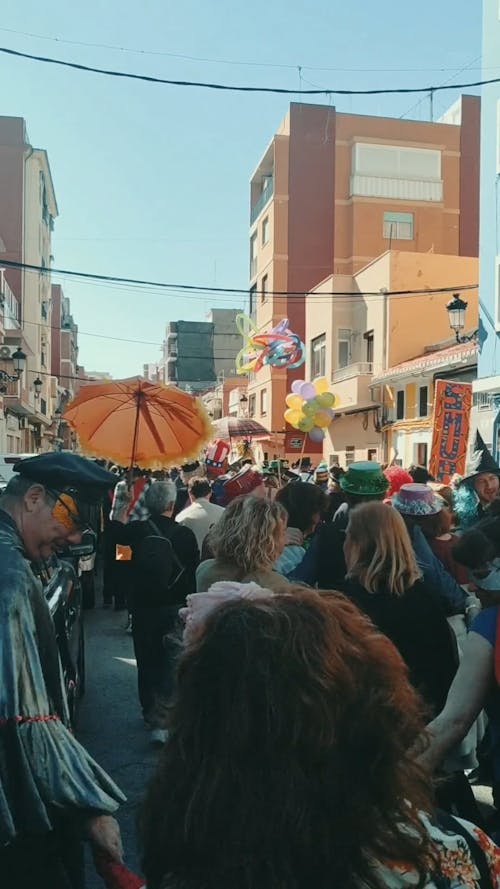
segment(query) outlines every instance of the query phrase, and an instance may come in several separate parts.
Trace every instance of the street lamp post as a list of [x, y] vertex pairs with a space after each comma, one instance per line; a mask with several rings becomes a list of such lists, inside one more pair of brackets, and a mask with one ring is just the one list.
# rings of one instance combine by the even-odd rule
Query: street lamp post
[[[10, 374], [0, 368], [0, 383], [3, 384], [10, 382], [18, 382], [21, 378], [26, 366], [26, 354], [18, 347], [11, 357], [13, 362], [15, 374]], [[0, 385], [0, 391], [6, 392], [8, 388], [4, 385]]]
[[33, 386], [35, 399], [39, 400], [42, 390], [43, 384], [42, 380], [38, 377], [33, 381]]
[[0, 370], [0, 380], [7, 382], [18, 382], [25, 369], [26, 363], [26, 354], [18, 347], [15, 352], [11, 355], [14, 366], [15, 373], [12, 375], [3, 370]]
[[454, 331], [457, 343], [464, 343], [473, 341], [477, 339], [478, 330], [473, 331], [471, 334], [466, 335], [459, 333], [465, 328], [465, 314], [468, 304], [462, 299], [458, 293], [455, 293], [446, 307], [449, 317], [450, 328]]

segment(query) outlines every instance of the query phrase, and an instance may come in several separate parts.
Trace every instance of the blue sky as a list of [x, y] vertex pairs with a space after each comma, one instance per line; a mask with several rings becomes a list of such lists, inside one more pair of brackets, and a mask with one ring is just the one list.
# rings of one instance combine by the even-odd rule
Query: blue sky
[[[1, 114], [26, 117], [31, 144], [48, 150], [60, 212], [54, 235], [55, 266], [137, 278], [234, 287], [247, 286], [248, 258], [248, 184], [251, 173], [287, 108], [287, 97], [220, 93], [117, 80], [0, 56]], [[439, 0], [421, 0], [416, 6], [384, 0], [359, 2], [276, 0], [255, 0], [250, 4], [225, 0], [141, 1], [89, 0], [84, 4], [6, 0], [1, 13], [0, 45], [31, 53], [162, 77], [297, 88], [311, 84], [334, 88], [405, 87], [480, 79], [480, 4]], [[167, 320], [203, 320], [210, 307], [239, 305], [238, 299], [173, 294], [61, 281], [81, 331], [80, 360], [88, 369], [107, 370], [117, 377], [140, 373], [144, 362], [157, 359]], [[429, 103], [418, 96], [344, 97], [333, 102], [339, 111], [428, 119]], [[436, 117], [459, 95], [453, 90], [436, 96]], [[141, 340], [146, 343], [121, 343], [86, 335], [82, 332]], [[125, 52], [103, 47], [76, 45], [64, 41], [125, 47], [145, 52]], [[210, 61], [193, 61], [177, 56], [197, 56]], [[215, 59], [252, 64], [216, 63]]]

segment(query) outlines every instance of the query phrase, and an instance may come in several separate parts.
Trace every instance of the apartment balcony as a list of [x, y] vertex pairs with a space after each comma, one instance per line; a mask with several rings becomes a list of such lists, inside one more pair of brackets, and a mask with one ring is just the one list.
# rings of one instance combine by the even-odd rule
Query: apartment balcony
[[366, 362], [357, 362], [334, 371], [332, 378], [332, 388], [337, 400], [335, 409], [342, 413], [350, 413], [376, 406], [377, 402], [373, 400], [370, 388], [373, 375], [373, 364]]
[[27, 422], [32, 423], [43, 424], [48, 427], [52, 421], [47, 415], [47, 406], [46, 402], [43, 398], [35, 399], [33, 393], [28, 393], [23, 387], [21, 381], [0, 383], [0, 388], [5, 388], [3, 394], [4, 410], [16, 415], [20, 418], [26, 418]]
[[443, 202], [443, 181], [438, 179], [418, 179], [374, 176], [357, 173], [351, 176], [350, 185], [350, 196], [376, 197], [394, 200], [409, 200], [435, 202]]
[[260, 195], [251, 208], [250, 215], [250, 221], [251, 225], [254, 223], [272, 197], [274, 190], [274, 181], [272, 177], [267, 177], [264, 186]]

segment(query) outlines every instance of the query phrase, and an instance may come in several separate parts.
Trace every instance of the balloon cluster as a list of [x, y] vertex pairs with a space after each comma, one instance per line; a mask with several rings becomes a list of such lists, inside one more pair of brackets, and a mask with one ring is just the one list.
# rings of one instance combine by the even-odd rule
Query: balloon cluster
[[272, 367], [295, 369], [302, 365], [305, 360], [305, 347], [299, 336], [290, 330], [288, 319], [284, 319], [268, 332], [258, 333], [253, 324], [252, 320], [247, 316], [241, 314], [236, 317], [236, 325], [244, 340], [244, 344], [236, 360], [236, 368], [238, 375], [250, 372], [256, 373], [264, 366], [268, 365]]
[[317, 378], [313, 383], [300, 380], [296, 381], [292, 384], [292, 392], [286, 396], [287, 409], [284, 414], [285, 421], [298, 430], [308, 434], [310, 439], [314, 442], [322, 442], [325, 436], [325, 430], [331, 423], [334, 416], [334, 407], [336, 403], [336, 398], [329, 390], [329, 383], [325, 377]]

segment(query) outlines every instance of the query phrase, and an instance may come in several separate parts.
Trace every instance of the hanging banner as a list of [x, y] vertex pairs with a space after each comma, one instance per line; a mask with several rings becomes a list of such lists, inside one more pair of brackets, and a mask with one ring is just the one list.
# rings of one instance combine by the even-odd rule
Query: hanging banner
[[455, 473], [462, 475], [465, 470], [472, 398], [472, 384], [438, 380], [435, 384], [435, 390], [433, 424], [433, 434], [429, 470], [436, 480], [448, 484]]

